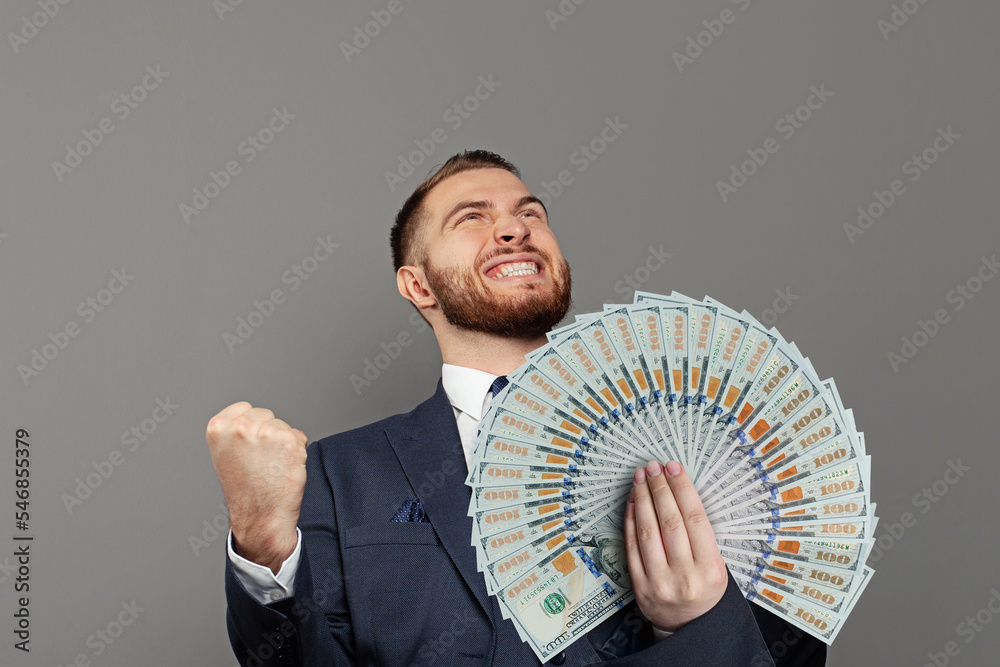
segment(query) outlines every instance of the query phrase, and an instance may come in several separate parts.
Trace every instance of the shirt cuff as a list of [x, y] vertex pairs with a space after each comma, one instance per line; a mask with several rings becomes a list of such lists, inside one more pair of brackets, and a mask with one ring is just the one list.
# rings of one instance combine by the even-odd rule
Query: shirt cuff
[[294, 579], [298, 568], [302, 539], [301, 532], [296, 527], [297, 541], [294, 551], [284, 562], [276, 575], [268, 567], [257, 564], [242, 557], [235, 552], [232, 542], [232, 533], [230, 529], [227, 541], [228, 556], [233, 565], [236, 577], [253, 598], [263, 605], [294, 596]]
[[675, 633], [673, 632], [660, 629], [651, 623], [652, 629], [653, 634], [656, 641], [658, 642], [671, 636]]

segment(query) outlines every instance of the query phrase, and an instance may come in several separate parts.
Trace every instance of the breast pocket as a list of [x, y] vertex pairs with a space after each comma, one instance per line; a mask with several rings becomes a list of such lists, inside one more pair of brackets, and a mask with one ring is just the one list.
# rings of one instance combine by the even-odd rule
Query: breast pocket
[[[388, 665], [412, 664], [444, 659], [445, 651], [440, 640], [444, 638], [449, 656], [462, 654], [479, 657], [488, 655], [491, 635], [489, 623], [429, 522], [387, 522], [355, 526], [345, 530], [343, 547], [346, 584], [359, 645], [371, 647], [369, 655], [374, 663]], [[480, 661], [459, 659], [454, 664], [473, 664]]]

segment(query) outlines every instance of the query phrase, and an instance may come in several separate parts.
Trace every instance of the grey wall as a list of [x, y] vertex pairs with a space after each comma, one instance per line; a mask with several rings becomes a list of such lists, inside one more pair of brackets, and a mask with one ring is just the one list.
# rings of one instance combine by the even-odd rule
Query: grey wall
[[[800, 346], [822, 376], [832, 375], [866, 435], [881, 523], [874, 579], [831, 651], [830, 665], [923, 664], [953, 641], [951, 665], [992, 665], [1000, 648], [1000, 624], [966, 625], [1000, 589], [998, 566], [996, 390], [1000, 361], [996, 344], [1000, 279], [977, 283], [976, 272], [1000, 251], [996, 211], [999, 6], [993, 2], [691, 0], [668, 3], [400, 1], [400, 12], [356, 53], [342, 50], [389, 2], [131, 1], [12, 0], [0, 6], [3, 122], [0, 126], [0, 307], [3, 335], [0, 560], [0, 663], [65, 666], [81, 656], [96, 665], [233, 665], [224, 626], [223, 576], [225, 513], [203, 433], [210, 415], [238, 399], [265, 406], [315, 439], [410, 408], [434, 389], [441, 360], [431, 333], [413, 324], [411, 308], [396, 294], [387, 241], [390, 218], [427, 170], [463, 148], [486, 147], [515, 161], [536, 194], [566, 170], [572, 179], [550, 202], [551, 219], [574, 271], [576, 312], [598, 310], [604, 301], [632, 301], [622, 276], [635, 275], [649, 291], [708, 295], [758, 315]], [[31, 535], [30, 655], [14, 649], [15, 535]], [[19, 427], [30, 433], [30, 524], [21, 532], [13, 521], [15, 438]], [[228, 346], [225, 337], [277, 288], [285, 298], [246, 340]], [[350, 380], [404, 331], [413, 340], [367, 387]], [[718, 185], [772, 137], [771, 152], [741, 187], [723, 197]], [[436, 135], [433, 154], [393, 188], [384, 174]], [[895, 369], [889, 359], [938, 311], [944, 323]], [[290, 272], [312, 254], [320, 238], [339, 246], [297, 286]], [[893, 204], [865, 228], [846, 229], [898, 179]], [[110, 645], [97, 637], [132, 602], [143, 611]], [[641, 271], [652, 247], [672, 255], [658, 271]], [[607, 119], [621, 123], [612, 143], [597, 142]], [[924, 171], [907, 162], [925, 152], [937, 160]], [[465, 101], [476, 108], [464, 118], [447, 109]], [[814, 87], [831, 96], [804, 109]], [[980, 290], [967, 299], [951, 291], [965, 284]], [[242, 143], [260, 132], [262, 151]], [[950, 462], [965, 468], [943, 482]], [[577, 151], [594, 141], [593, 161]]]

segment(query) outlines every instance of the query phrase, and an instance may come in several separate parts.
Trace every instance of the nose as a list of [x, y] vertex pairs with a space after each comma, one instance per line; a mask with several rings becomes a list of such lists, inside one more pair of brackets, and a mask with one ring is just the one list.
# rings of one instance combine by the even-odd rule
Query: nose
[[498, 245], [510, 245], [514, 246], [524, 244], [530, 235], [530, 230], [520, 217], [512, 215], [504, 215], [498, 219], [494, 226], [494, 236], [495, 240]]

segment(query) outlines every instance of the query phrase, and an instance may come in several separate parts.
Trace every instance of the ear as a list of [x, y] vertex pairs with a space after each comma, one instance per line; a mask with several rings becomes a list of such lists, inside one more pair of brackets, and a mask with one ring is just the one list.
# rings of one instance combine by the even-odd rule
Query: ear
[[437, 302], [427, 283], [424, 271], [420, 266], [402, 266], [397, 272], [397, 286], [401, 295], [412, 303], [420, 310], [436, 306]]

